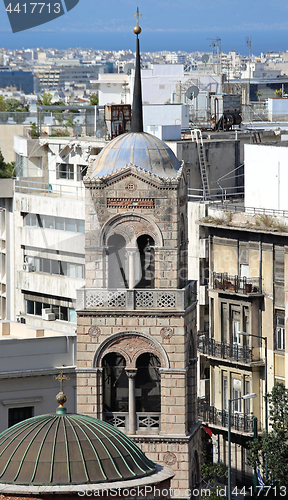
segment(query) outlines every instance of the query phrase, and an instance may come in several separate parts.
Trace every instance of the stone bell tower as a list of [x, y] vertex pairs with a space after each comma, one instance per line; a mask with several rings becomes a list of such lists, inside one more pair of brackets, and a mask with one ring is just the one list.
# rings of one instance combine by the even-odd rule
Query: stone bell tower
[[85, 222], [86, 284], [78, 293], [77, 312], [78, 316], [77, 335], [77, 390], [78, 412], [98, 417], [111, 423], [128, 434], [153, 461], [171, 466], [175, 473], [171, 486], [180, 498], [189, 498], [189, 490], [200, 482], [200, 434], [196, 411], [196, 282], [187, 282], [187, 252], [188, 238], [187, 215], [187, 178], [185, 165], [180, 163], [167, 145], [156, 137], [143, 132], [139, 42], [138, 36], [142, 30], [138, 24], [139, 13], [137, 9], [137, 25], [134, 29], [137, 39], [135, 81], [132, 114], [131, 132], [117, 137], [104, 148], [88, 171], [84, 182], [86, 190], [86, 209]]

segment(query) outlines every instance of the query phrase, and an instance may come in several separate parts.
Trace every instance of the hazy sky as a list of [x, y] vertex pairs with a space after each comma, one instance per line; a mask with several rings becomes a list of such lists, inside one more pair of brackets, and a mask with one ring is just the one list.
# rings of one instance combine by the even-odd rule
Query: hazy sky
[[[274, 4], [259, 0], [244, 0], [240, 2], [235, 0], [202, 0], [198, 1], [184, 0], [180, 2], [169, 0], [135, 0], [82, 0], [69, 12], [55, 20], [32, 29], [13, 34], [8, 19], [3, 0], [0, 0], [0, 46], [10, 48], [33, 47], [37, 46], [65, 48], [73, 46], [112, 50], [129, 49], [135, 50], [135, 38], [132, 31], [135, 22], [133, 15], [138, 5], [143, 17], [139, 19], [143, 31], [141, 35], [141, 51], [164, 50], [211, 51], [209, 38], [221, 38], [223, 51], [234, 49], [242, 53], [249, 53], [245, 43], [245, 36], [251, 37], [253, 53], [258, 54], [263, 50], [288, 50], [288, 0], [278, 0]], [[51, 5], [58, 0], [50, 0]], [[23, 5], [25, 0], [18, 4]]]

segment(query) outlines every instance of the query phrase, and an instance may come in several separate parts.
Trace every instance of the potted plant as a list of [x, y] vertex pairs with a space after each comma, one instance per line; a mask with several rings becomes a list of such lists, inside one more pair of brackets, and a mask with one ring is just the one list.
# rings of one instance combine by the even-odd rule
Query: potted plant
[[30, 138], [35, 139], [35, 138], [39, 138], [40, 135], [38, 131], [38, 128], [35, 122], [30, 122], [31, 124], [31, 129], [29, 130], [29, 134]]

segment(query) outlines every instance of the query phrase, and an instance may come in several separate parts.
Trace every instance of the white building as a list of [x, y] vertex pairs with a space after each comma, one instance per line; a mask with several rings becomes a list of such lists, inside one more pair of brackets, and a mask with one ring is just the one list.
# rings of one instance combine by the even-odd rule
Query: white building
[[76, 334], [55, 332], [46, 328], [40, 329], [28, 327], [26, 325], [5, 321], [0, 321], [0, 377], [1, 381], [0, 388], [0, 432], [25, 418], [54, 412], [57, 406], [55, 398], [60, 389], [58, 381], [53, 378], [61, 369], [70, 380], [65, 382], [65, 392], [68, 397], [67, 406], [68, 412], [76, 413], [76, 377], [75, 373], [76, 363]]
[[[85, 274], [84, 255], [84, 190], [82, 180], [88, 164], [88, 159], [99, 152], [103, 145], [95, 139], [88, 138], [54, 137], [33, 140], [23, 136], [15, 136], [14, 145], [16, 156], [16, 168], [17, 178], [10, 194], [9, 233], [13, 236], [7, 240], [7, 209], [2, 228], [3, 242], [2, 303], [1, 318], [19, 321], [39, 328], [44, 326], [67, 333], [74, 331], [76, 324], [75, 302], [76, 298], [76, 289], [83, 287]], [[11, 246], [8, 258], [5, 245]], [[9, 293], [9, 305], [5, 301]], [[9, 203], [5, 197], [6, 206]]]
[[[192, 85], [196, 85], [201, 91], [206, 91], [216, 93], [222, 92], [222, 84], [221, 75], [213, 75], [197, 73], [184, 73], [184, 64], [152, 64], [150, 69], [141, 69], [142, 93], [143, 104], [186, 103], [185, 91]], [[131, 90], [134, 86], [134, 75], [135, 71], [133, 68], [130, 76], [123, 74], [99, 74], [98, 80], [91, 80], [91, 84], [92, 88], [98, 89], [99, 99], [99, 105], [114, 104], [132, 104], [132, 94]]]
[[288, 205], [287, 193], [288, 173], [287, 142], [282, 142], [277, 145], [270, 145], [266, 144], [256, 145], [248, 144], [244, 146], [245, 168], [245, 207], [250, 207], [275, 210], [288, 211]]

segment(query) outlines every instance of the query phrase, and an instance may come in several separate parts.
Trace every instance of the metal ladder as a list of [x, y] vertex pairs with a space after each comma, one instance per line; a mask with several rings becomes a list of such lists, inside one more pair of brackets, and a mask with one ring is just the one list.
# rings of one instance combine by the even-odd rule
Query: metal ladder
[[204, 200], [207, 200], [211, 198], [210, 190], [208, 181], [207, 166], [206, 157], [204, 148], [203, 144], [202, 133], [200, 129], [194, 129], [192, 130], [191, 131], [191, 136], [192, 142], [196, 142], [197, 146], [199, 160], [201, 176], [203, 189], [203, 196]]

